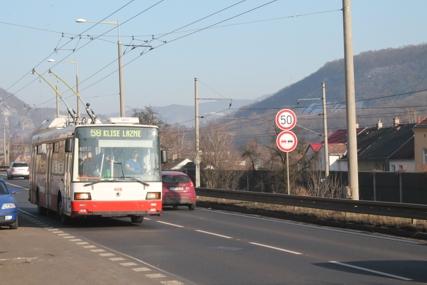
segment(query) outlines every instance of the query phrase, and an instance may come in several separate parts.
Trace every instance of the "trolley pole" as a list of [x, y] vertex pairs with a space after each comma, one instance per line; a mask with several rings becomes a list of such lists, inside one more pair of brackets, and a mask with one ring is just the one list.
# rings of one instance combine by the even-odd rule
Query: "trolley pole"
[[343, 20], [344, 42], [345, 72], [346, 99], [347, 119], [348, 143], [348, 164], [349, 186], [351, 193], [351, 198], [354, 200], [359, 200], [358, 170], [357, 143], [356, 117], [355, 94], [354, 71], [352, 41], [351, 10], [351, 0], [343, 0]]

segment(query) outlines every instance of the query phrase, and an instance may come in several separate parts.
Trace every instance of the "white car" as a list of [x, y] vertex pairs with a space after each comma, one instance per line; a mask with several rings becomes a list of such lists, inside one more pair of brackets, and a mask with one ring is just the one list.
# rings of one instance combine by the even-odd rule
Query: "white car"
[[7, 170], [7, 179], [12, 179], [16, 177], [23, 177], [24, 179], [28, 179], [29, 177], [29, 167], [28, 163], [24, 162], [12, 162], [10, 166]]

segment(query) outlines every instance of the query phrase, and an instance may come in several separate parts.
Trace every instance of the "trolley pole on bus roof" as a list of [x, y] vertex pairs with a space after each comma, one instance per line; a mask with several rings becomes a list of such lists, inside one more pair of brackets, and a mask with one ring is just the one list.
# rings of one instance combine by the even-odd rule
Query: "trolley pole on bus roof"
[[346, 97], [347, 121], [348, 143], [348, 164], [349, 186], [351, 193], [351, 198], [354, 200], [359, 200], [358, 170], [357, 143], [356, 116], [355, 95], [354, 72], [352, 41], [351, 12], [351, 0], [343, 0], [343, 20], [344, 42], [345, 66], [345, 75]]

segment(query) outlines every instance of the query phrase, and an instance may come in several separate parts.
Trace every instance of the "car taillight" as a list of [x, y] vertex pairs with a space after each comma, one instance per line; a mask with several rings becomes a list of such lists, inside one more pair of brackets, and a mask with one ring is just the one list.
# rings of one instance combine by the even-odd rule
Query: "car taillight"
[[157, 200], [161, 199], [161, 193], [159, 192], [148, 192], [146, 196], [146, 200]]
[[74, 200], [91, 200], [91, 194], [88, 192], [85, 192], [81, 193], [74, 193]]

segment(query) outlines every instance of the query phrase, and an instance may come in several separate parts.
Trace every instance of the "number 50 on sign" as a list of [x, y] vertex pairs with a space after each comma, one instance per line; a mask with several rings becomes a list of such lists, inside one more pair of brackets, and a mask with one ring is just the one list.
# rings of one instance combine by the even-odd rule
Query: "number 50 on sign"
[[290, 109], [282, 109], [276, 114], [275, 121], [275, 122], [278, 128], [282, 130], [292, 130], [295, 126], [297, 123], [297, 119], [296, 115], [294, 111]]

